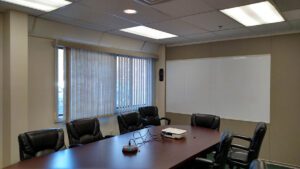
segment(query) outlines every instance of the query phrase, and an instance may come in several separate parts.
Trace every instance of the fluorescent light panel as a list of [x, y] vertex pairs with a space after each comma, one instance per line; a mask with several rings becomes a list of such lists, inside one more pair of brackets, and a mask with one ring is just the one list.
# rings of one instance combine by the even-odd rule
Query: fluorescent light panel
[[71, 2], [64, 0], [0, 0], [1, 1], [11, 3], [18, 5], [27, 7], [43, 11], [48, 12], [62, 7], [67, 5], [71, 4]]
[[144, 26], [137, 26], [135, 27], [127, 28], [119, 30], [121, 31], [138, 35], [154, 39], [163, 39], [177, 37], [177, 35], [172, 34], [158, 30]]
[[276, 9], [270, 2], [266, 1], [262, 2], [261, 2], [243, 6], [237, 7], [221, 10], [221, 12], [236, 20], [237, 21], [246, 26], [252, 26], [266, 24], [279, 22], [283, 22], [285, 20], [284, 19]]

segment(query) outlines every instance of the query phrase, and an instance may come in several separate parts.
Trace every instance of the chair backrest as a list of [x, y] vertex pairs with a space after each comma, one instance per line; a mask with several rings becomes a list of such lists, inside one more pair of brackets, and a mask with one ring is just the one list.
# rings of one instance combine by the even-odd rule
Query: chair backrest
[[119, 116], [117, 117], [119, 126], [120, 134], [123, 134], [129, 132], [135, 131], [143, 128], [143, 125], [141, 121], [140, 115], [136, 112], [132, 112], [130, 113], [117, 115]]
[[266, 132], [267, 131], [267, 127], [266, 123], [262, 122], [259, 122], [256, 126], [252, 140], [252, 141], [249, 147], [250, 151], [249, 155], [248, 156], [248, 161], [251, 161], [258, 158], [260, 151], [261, 146]]
[[217, 130], [219, 130], [220, 126], [220, 117], [218, 116], [206, 114], [192, 114], [191, 119], [191, 125], [194, 126], [203, 127], [212, 129]]
[[227, 160], [228, 153], [230, 149], [232, 141], [232, 134], [229, 132], [223, 132], [221, 136], [220, 143], [216, 152], [215, 157], [214, 155], [216, 166], [214, 169], [225, 169], [226, 164]]
[[140, 107], [138, 110], [139, 112], [144, 126], [150, 125], [154, 125], [157, 126], [161, 125], [161, 123], [159, 117], [158, 110], [157, 106], [146, 106], [144, 107]]
[[98, 119], [96, 118], [86, 118], [84, 119], [80, 119], [71, 121], [66, 124], [68, 135], [70, 145], [85, 144], [86, 144], [104, 139], [100, 130], [100, 124]]
[[18, 138], [19, 145], [20, 159], [21, 161], [44, 155], [46, 155], [60, 150], [65, 149], [64, 137], [64, 133], [63, 129], [46, 129], [44, 130], [40, 130], [27, 132], [19, 135]]
[[250, 165], [249, 169], [265, 169], [266, 168], [264, 163], [262, 161], [258, 160], [253, 160]]

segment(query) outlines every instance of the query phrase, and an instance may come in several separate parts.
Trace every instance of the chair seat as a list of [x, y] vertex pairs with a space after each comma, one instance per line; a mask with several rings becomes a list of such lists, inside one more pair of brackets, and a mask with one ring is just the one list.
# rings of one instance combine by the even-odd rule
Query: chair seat
[[241, 149], [232, 148], [228, 154], [229, 161], [235, 161], [243, 163], [247, 163], [248, 159], [248, 153], [247, 151], [239, 150]]

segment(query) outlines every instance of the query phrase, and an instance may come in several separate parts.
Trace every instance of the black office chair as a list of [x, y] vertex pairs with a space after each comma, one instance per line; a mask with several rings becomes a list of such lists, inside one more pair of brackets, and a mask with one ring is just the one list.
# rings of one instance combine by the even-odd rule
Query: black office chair
[[250, 167], [249, 169], [265, 169], [266, 167], [264, 163], [262, 161], [258, 160], [255, 160], [251, 162]]
[[19, 145], [20, 159], [21, 161], [45, 155], [61, 150], [65, 149], [64, 137], [64, 133], [63, 129], [47, 129], [43, 130], [40, 130], [27, 132], [19, 135], [18, 138]]
[[250, 143], [248, 147], [243, 146], [235, 144], [231, 145], [231, 149], [229, 153], [228, 160], [229, 167], [232, 169], [236, 166], [238, 168], [243, 168], [248, 169], [250, 164], [253, 160], [258, 158], [260, 151], [261, 146], [267, 129], [267, 127], [266, 123], [260, 122], [257, 125], [252, 138], [238, 135], [234, 135], [233, 138], [235, 138], [247, 141]]
[[97, 141], [102, 140], [102, 139], [111, 137], [113, 136], [109, 136], [103, 137], [103, 136], [100, 130], [100, 124], [98, 119], [96, 118], [86, 118], [82, 119], [74, 120], [72, 121], [67, 123], [66, 126], [68, 134], [69, 142], [71, 148], [85, 144], [91, 143]]
[[211, 160], [204, 158], [196, 158], [194, 165], [192, 168], [196, 168], [211, 169], [225, 169], [227, 158], [228, 152], [229, 152], [232, 140], [232, 134], [228, 132], [224, 132], [221, 136], [220, 143], [217, 149], [213, 160]]
[[146, 126], [150, 125], [159, 126], [161, 125], [161, 120], [165, 120], [169, 126], [171, 122], [172, 121], [168, 118], [164, 118], [166, 117], [159, 118], [158, 109], [156, 106], [148, 106], [144, 107], [140, 107], [138, 110], [140, 114], [142, 121], [143, 125]]
[[133, 113], [121, 114], [117, 116], [119, 126], [120, 134], [122, 134], [138, 130], [144, 128], [144, 126], [141, 120], [141, 119], [140, 115], [136, 112], [131, 112]]
[[219, 131], [220, 125], [220, 117], [218, 116], [206, 114], [192, 114], [191, 119], [191, 125], [194, 126], [203, 127], [212, 129], [217, 130]]

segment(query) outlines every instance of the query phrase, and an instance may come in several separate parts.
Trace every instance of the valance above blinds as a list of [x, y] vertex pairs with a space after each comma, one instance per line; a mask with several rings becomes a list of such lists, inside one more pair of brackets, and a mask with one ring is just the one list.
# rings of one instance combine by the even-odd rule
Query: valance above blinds
[[149, 58], [158, 59], [158, 57], [159, 57], [157, 53], [152, 53], [144, 51], [140, 51], [130, 50], [120, 49], [116, 48], [99, 46], [87, 44], [85, 44], [74, 42], [70, 42], [66, 41], [56, 40], [54, 43], [55, 46], [61, 46], [78, 49], [82, 49], [95, 52], [101, 52], [113, 54], [117, 55], [130, 56], [136, 57]]

